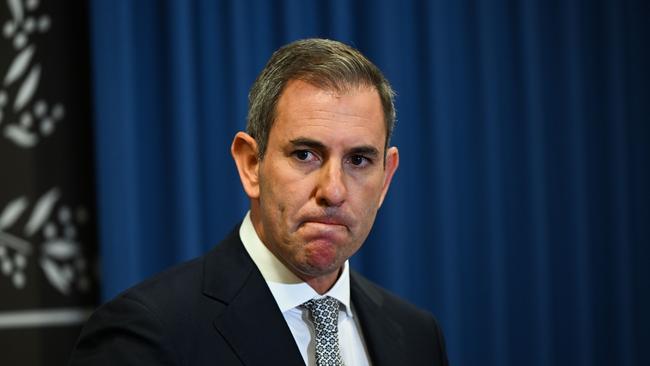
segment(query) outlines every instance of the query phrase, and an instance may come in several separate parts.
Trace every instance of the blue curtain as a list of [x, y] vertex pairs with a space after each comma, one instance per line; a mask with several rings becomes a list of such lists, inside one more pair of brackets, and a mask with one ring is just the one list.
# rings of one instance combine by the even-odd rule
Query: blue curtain
[[650, 3], [642, 0], [580, 1], [551, 0], [321, 1], [171, 1], [93, 0], [91, 9], [99, 218], [104, 299], [171, 264], [199, 255], [215, 244], [240, 221], [248, 206], [228, 151], [234, 132], [244, 129], [248, 88], [274, 49], [294, 39], [318, 36], [337, 39], [354, 45], [381, 67], [397, 91], [398, 124], [393, 141], [401, 151], [401, 165], [369, 239], [353, 261], [353, 266], [376, 281], [437, 315], [443, 325], [453, 365], [650, 365], [650, 157]]

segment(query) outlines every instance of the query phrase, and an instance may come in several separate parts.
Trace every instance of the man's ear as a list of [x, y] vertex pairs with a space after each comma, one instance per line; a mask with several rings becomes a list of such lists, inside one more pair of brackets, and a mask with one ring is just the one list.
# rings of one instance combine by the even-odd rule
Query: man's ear
[[245, 132], [238, 132], [234, 138], [231, 147], [231, 153], [237, 167], [242, 184], [245, 191], [249, 198], [254, 199], [259, 198], [259, 169], [258, 146], [256, 140]]
[[384, 181], [379, 203], [379, 206], [381, 206], [387, 193], [389, 187], [393, 176], [398, 167], [399, 163], [399, 153], [397, 147], [390, 147], [386, 153], [386, 158], [384, 172]]

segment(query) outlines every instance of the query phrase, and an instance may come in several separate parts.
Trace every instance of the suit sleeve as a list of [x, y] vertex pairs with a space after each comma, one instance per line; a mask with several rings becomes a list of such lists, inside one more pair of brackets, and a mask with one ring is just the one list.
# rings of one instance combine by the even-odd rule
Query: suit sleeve
[[448, 366], [449, 364], [444, 337], [441, 329], [436, 319], [432, 317], [433, 326], [435, 331], [436, 346], [439, 351], [438, 353], [439, 357], [437, 365]]
[[99, 308], [91, 317], [85, 325], [71, 358], [69, 366], [138, 365], [176, 365], [173, 349], [165, 335], [165, 325], [148, 306], [136, 299], [124, 296], [112, 301]]

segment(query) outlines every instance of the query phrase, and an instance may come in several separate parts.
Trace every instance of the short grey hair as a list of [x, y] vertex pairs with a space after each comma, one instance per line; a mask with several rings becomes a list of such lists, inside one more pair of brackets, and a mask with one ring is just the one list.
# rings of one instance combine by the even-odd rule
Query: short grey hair
[[378, 68], [357, 50], [341, 42], [324, 39], [306, 39], [293, 42], [277, 50], [271, 57], [249, 91], [249, 105], [247, 123], [247, 133], [257, 140], [259, 159], [264, 158], [271, 129], [276, 117], [277, 104], [288, 82], [292, 80], [301, 80], [323, 89], [339, 92], [346, 92], [355, 87], [365, 86], [375, 88], [379, 95], [382, 105], [386, 129], [385, 149], [388, 145], [395, 124], [396, 114], [394, 104], [395, 94], [387, 80]]

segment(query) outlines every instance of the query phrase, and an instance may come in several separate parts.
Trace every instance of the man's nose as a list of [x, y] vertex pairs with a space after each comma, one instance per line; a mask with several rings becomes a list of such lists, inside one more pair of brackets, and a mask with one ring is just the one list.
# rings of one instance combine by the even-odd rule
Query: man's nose
[[337, 207], [342, 205], [346, 198], [347, 194], [347, 189], [345, 184], [343, 168], [340, 163], [329, 161], [323, 166], [319, 176], [319, 178], [316, 195], [317, 202], [321, 205], [329, 207]]

